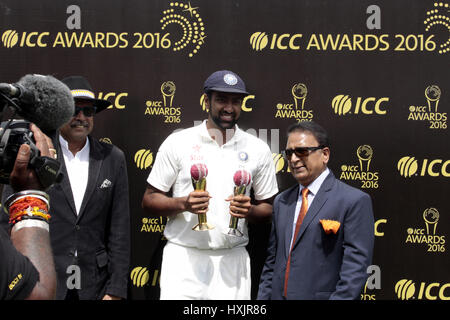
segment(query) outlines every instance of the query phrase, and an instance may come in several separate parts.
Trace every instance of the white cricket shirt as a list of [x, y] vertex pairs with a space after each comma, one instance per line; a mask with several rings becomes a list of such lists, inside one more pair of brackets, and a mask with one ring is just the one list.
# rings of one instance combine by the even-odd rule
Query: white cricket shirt
[[251, 184], [247, 189], [246, 194], [250, 196], [250, 189], [253, 188], [255, 199], [260, 200], [270, 198], [278, 192], [275, 170], [270, 149], [267, 144], [258, 138], [241, 130], [236, 126], [235, 135], [225, 144], [220, 146], [212, 139], [207, 130], [205, 120], [202, 124], [173, 133], [163, 142], [158, 151], [155, 162], [147, 180], [149, 184], [165, 193], [172, 189], [172, 197], [178, 197], [187, 196], [193, 189], [190, 173], [191, 166], [196, 163], [204, 163], [208, 169], [207, 184], [206, 189], [211, 197], [207, 214], [208, 223], [214, 225], [215, 229], [201, 232], [191, 230], [198, 222], [198, 216], [187, 211], [168, 219], [164, 234], [168, 240], [180, 245], [202, 249], [220, 249], [244, 246], [248, 243], [248, 231], [245, 219], [239, 219], [239, 229], [244, 233], [244, 237], [235, 237], [224, 234], [228, 229], [230, 220], [229, 203], [224, 199], [233, 194], [234, 185], [233, 178], [235, 172], [240, 169], [246, 170], [251, 174], [252, 180]]

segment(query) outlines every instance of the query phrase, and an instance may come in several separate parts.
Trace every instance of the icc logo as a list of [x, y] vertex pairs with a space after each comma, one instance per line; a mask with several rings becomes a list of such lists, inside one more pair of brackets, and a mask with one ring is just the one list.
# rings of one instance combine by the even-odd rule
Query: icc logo
[[[285, 50], [289, 49], [294, 50], [299, 50], [300, 46], [299, 42], [302, 37], [302, 34], [285, 34], [280, 34], [282, 35], [275, 34], [271, 35], [270, 48], [272, 50], [274, 49]], [[259, 31], [252, 34], [250, 38], [250, 44], [252, 48], [256, 51], [260, 51], [267, 47], [269, 43], [269, 36], [264, 32]]]
[[[255, 95], [248, 95], [243, 99], [241, 107], [241, 110], [245, 112], [250, 112], [254, 109], [253, 108], [252, 106], [248, 106], [247, 103], [248, 100], [253, 100], [255, 99]], [[205, 98], [205, 94], [202, 94], [200, 98], [200, 106], [201, 106], [203, 111], [209, 112], [209, 110], [207, 106], [206, 105]]]
[[[369, 97], [364, 99], [360, 97], [357, 98], [355, 106], [353, 108], [352, 99], [347, 95], [341, 94], [334, 97], [332, 101], [332, 108], [336, 114], [340, 115], [339, 116], [353, 113], [354, 114], [359, 114], [360, 112], [367, 115], [370, 115], [374, 113], [380, 115], [384, 115], [388, 112], [384, 109], [382, 109], [382, 102], [388, 102], [390, 98], [385, 97], [378, 99], [374, 97]], [[373, 107], [368, 104], [370, 103], [374, 103]]]
[[[150, 279], [150, 274], [149, 270], [145, 267], [142, 267], [138, 266], [133, 269], [130, 274], [130, 279], [131, 279], [134, 286], [138, 287], [142, 287], [148, 284]], [[159, 279], [159, 270], [154, 270], [152, 279], [151, 286], [155, 286], [157, 282]]]
[[398, 299], [404, 300], [415, 299], [437, 300], [438, 298], [441, 300], [450, 300], [450, 296], [445, 295], [446, 289], [450, 288], [450, 283], [445, 283], [441, 285], [440, 283], [434, 283], [426, 284], [425, 282], [421, 282], [417, 296], [417, 298], [414, 296], [416, 292], [416, 288], [415, 283], [411, 280], [403, 279], [398, 281], [395, 285], [394, 289]]
[[250, 43], [252, 47], [255, 51], [260, 51], [266, 47], [268, 43], [268, 37], [266, 33], [264, 32], [256, 32], [251, 36], [250, 41]]
[[50, 36], [50, 32], [37, 33], [39, 32], [23, 32], [19, 43], [19, 34], [14, 30], [6, 30], [2, 35], [2, 39], [3, 45], [7, 48], [11, 48], [19, 44], [19, 47], [37, 47], [35, 46], [42, 47], [47, 47], [47, 45], [44, 41], [44, 37]]
[[111, 92], [107, 93], [99, 92], [98, 97], [96, 98], [100, 99], [109, 100], [107, 99], [112, 98], [114, 99], [114, 101], [111, 106], [108, 107], [108, 109], [114, 108], [121, 109], [125, 109], [126, 107], [126, 105], [121, 102], [121, 99], [128, 96], [128, 93], [119, 93]]
[[18, 40], [18, 35], [16, 31], [14, 30], [8, 30], [4, 32], [2, 36], [2, 41], [5, 47], [8, 48], [14, 47], [17, 44]]
[[[420, 172], [420, 176], [424, 176], [427, 174], [432, 177], [437, 177], [441, 175], [445, 177], [450, 177], [450, 172], [446, 170], [450, 163], [450, 160], [445, 161], [441, 159], [437, 159], [429, 161], [428, 159], [424, 159], [421, 166]], [[397, 168], [401, 176], [408, 178], [418, 174], [419, 169], [419, 165], [418, 161], [415, 157], [405, 156], [400, 159], [397, 164]], [[435, 171], [435, 166], [442, 163], [441, 171]]]
[[149, 282], [149, 272], [146, 267], [135, 267], [131, 272], [130, 277], [132, 281], [133, 285], [137, 286], [138, 287], [142, 287]]
[[413, 281], [405, 279], [401, 279], [403, 280], [398, 281], [395, 286], [395, 294], [396, 292], [398, 298], [402, 300], [408, 300], [413, 297], [413, 296], [415, 292], [415, 285]]
[[136, 165], [139, 169], [146, 169], [148, 168], [152, 165], [153, 161], [153, 155], [151, 151], [152, 150], [142, 149], [141, 149], [136, 152], [134, 157], [134, 161]]
[[[276, 172], [277, 175], [280, 172], [284, 172], [285, 165], [285, 161], [284, 157], [280, 154], [276, 153], [272, 153], [272, 158], [275, 166]], [[289, 167], [287, 168], [287, 172], [290, 172]]]

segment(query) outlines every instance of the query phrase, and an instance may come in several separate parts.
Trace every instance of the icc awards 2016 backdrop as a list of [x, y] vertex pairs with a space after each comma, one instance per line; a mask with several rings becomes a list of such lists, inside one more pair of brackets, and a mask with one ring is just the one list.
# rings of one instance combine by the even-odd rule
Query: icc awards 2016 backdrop
[[[251, 94], [242, 103], [241, 128], [265, 140], [272, 150], [280, 191], [295, 183], [280, 152], [285, 146], [287, 127], [294, 122], [315, 120], [328, 130], [332, 140], [330, 168], [339, 179], [370, 194], [374, 203], [376, 241], [372, 267], [367, 270], [369, 279], [361, 295], [362, 300], [394, 299], [450, 300], [450, 260], [448, 256], [450, 163], [448, 117], [450, 94], [449, 80], [450, 14], [448, 1], [401, 0], [389, 1], [344, 0], [340, 1], [312, 0], [257, 1], [253, 0], [128, 1], [5, 0], [0, 3], [0, 34], [1, 82], [14, 82], [24, 75], [32, 73], [50, 74], [60, 79], [69, 75], [82, 75], [89, 79], [98, 97], [110, 100], [114, 104], [96, 117], [94, 135], [121, 148], [126, 154], [129, 174], [132, 238], [129, 299], [158, 299], [161, 255], [166, 240], [163, 234], [166, 219], [145, 214], [140, 205], [148, 176], [161, 143], [174, 130], [190, 127], [206, 118], [208, 111], [203, 102], [202, 82], [215, 70], [230, 69], [243, 77]], [[250, 225], [250, 242], [247, 248], [252, 258], [253, 298], [264, 260], [270, 225]]]

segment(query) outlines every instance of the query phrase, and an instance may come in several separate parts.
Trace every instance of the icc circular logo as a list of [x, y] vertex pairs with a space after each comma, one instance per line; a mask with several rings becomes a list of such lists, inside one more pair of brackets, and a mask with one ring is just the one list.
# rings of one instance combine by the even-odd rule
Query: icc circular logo
[[18, 33], [14, 30], [7, 30], [3, 33], [2, 37], [2, 41], [5, 47], [8, 48], [14, 47], [17, 44], [18, 40]]
[[152, 165], [153, 161], [153, 155], [151, 151], [152, 150], [142, 149], [137, 151], [134, 157], [134, 161], [138, 168], [141, 169], [146, 169]]
[[272, 158], [275, 166], [276, 172], [277, 173], [278, 173], [283, 170], [284, 166], [285, 166], [285, 162], [284, 157], [280, 154], [276, 153], [272, 153]]
[[147, 268], [145, 267], [135, 267], [131, 272], [130, 277], [132, 281], [133, 285], [137, 286], [138, 287], [142, 287], [149, 282], [149, 272]]
[[250, 38], [250, 43], [252, 48], [256, 51], [260, 51], [266, 47], [268, 43], [268, 37], [266, 33], [264, 32], [254, 32]]
[[403, 279], [399, 281], [398, 281], [395, 286], [395, 294], [396, 292], [398, 298], [402, 300], [408, 300], [413, 297], [413, 296], [415, 292], [415, 285], [413, 281], [407, 279]]
[[350, 110], [352, 106], [351, 98], [347, 95], [337, 95], [332, 101], [332, 107], [335, 113], [339, 115], [343, 115], [347, 114]]
[[406, 177], [410, 177], [414, 175], [417, 171], [418, 167], [418, 163], [416, 159], [413, 157], [405, 156], [398, 161], [397, 168], [400, 173], [401, 176]]

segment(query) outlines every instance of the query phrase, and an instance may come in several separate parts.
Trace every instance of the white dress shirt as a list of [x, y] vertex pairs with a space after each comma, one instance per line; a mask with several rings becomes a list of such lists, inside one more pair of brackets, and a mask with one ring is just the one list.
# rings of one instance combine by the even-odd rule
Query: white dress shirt
[[63, 154], [73, 196], [77, 214], [79, 213], [86, 189], [88, 180], [89, 162], [89, 152], [90, 148], [89, 143], [89, 139], [86, 139], [86, 142], [83, 148], [78, 152], [74, 156], [68, 147], [68, 143], [60, 134], [59, 139], [60, 143]]
[[[313, 201], [323, 182], [328, 175], [330, 171], [327, 167], [311, 184], [307, 187], [309, 192], [308, 193], [307, 197], [308, 201], [308, 210], [311, 205]], [[293, 236], [294, 236], [296, 225], [297, 220], [299, 215], [302, 202], [302, 195], [301, 191], [305, 188], [300, 183], [299, 188], [299, 192], [296, 206], [294, 220], [293, 220], [291, 240], [290, 245], [290, 249], [292, 246]], [[308, 213], [307, 211], [306, 216]]]

